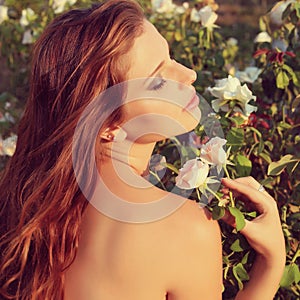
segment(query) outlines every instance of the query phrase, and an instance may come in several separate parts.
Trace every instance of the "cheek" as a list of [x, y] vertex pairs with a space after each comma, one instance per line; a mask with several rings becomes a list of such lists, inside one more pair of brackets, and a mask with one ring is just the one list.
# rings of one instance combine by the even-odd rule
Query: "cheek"
[[128, 136], [132, 140], [141, 140], [142, 136], [144, 140], [147, 135], [147, 141], [156, 141], [178, 134], [178, 132], [186, 132], [180, 121], [182, 113], [182, 109], [176, 105], [162, 101], [153, 100], [152, 98], [147, 100], [141, 100], [130, 103], [127, 104], [125, 110], [125, 119], [122, 127], [124, 128]]
[[128, 103], [124, 105], [125, 119], [129, 120], [134, 118], [143, 116], [146, 120], [148, 115], [154, 117], [152, 116], [156, 114], [159, 115], [163, 115], [169, 118], [176, 118], [182, 114], [183, 112], [181, 107], [175, 104], [173, 104], [169, 102], [158, 100], [151, 99], [147, 99], [145, 100], [141, 100]]
[[177, 105], [162, 101], [158, 101], [151, 99], [147, 100], [142, 100], [129, 103], [125, 105], [125, 119], [122, 128], [126, 131], [128, 139], [132, 141], [147, 142], [155, 142], [167, 138], [182, 134], [191, 130], [194, 129], [198, 122], [190, 113], [182, 110], [182, 108]]

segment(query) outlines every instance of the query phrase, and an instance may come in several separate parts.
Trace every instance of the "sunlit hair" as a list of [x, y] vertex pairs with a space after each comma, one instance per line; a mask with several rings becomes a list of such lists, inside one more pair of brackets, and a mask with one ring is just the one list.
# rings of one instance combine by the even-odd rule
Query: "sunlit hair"
[[[87, 205], [87, 201], [82, 194], [77, 184], [72, 165], [72, 138], [80, 115], [96, 96], [109, 87], [125, 80], [130, 61], [124, 59], [124, 55], [131, 49], [135, 38], [142, 33], [143, 15], [141, 8], [134, 1], [113, 0], [82, 10], [72, 10], [56, 18], [46, 29], [35, 45], [33, 53], [30, 92], [24, 115], [19, 125], [18, 140], [15, 154], [9, 162], [0, 182], [0, 256], [0, 298], [29, 300], [44, 299], [63, 300], [64, 272], [73, 262], [77, 251], [81, 219]], [[122, 111], [118, 110], [107, 119], [105, 125], [110, 126], [119, 124], [122, 120]], [[100, 110], [105, 111], [107, 103], [102, 103]]]

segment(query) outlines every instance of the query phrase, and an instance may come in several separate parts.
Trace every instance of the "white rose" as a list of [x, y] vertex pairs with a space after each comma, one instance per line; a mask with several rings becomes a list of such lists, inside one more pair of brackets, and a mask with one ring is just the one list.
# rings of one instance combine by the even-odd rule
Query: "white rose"
[[8, 7], [4, 6], [5, 5], [0, 5], [0, 24], [6, 20], [8, 20]]
[[243, 71], [237, 71], [235, 75], [241, 82], [244, 82], [253, 83], [257, 80], [259, 75], [261, 74], [262, 70], [256, 67], [248, 67]]
[[216, 86], [212, 88], [209, 86], [208, 90], [211, 94], [217, 98], [212, 101], [212, 105], [213, 109], [217, 112], [220, 110], [227, 112], [230, 108], [228, 104], [232, 100], [236, 101], [237, 106], [232, 109], [235, 111], [241, 112], [248, 116], [249, 116], [251, 112], [256, 111], [257, 108], [248, 104], [251, 99], [256, 100], [256, 98], [248, 88], [245, 83], [242, 87], [238, 78], [229, 75], [228, 77], [217, 81]]
[[208, 176], [209, 171], [209, 167], [208, 164], [201, 161], [197, 159], [191, 159], [193, 160], [188, 160], [179, 171], [179, 175], [175, 178], [176, 184], [176, 186], [182, 189], [190, 189], [197, 188], [205, 184]]
[[226, 140], [219, 137], [214, 137], [201, 147], [200, 159], [204, 162], [208, 164], [217, 166], [218, 168], [218, 172], [220, 172], [223, 165], [226, 164], [227, 158], [226, 152], [223, 148], [227, 141]]
[[267, 32], [263, 31], [264, 32], [260, 32], [256, 37], [255, 36], [254, 43], [262, 43], [267, 42], [265, 43], [270, 43], [272, 42], [272, 38], [271, 37]]
[[213, 10], [210, 6], [206, 6], [199, 10], [199, 13], [201, 21], [202, 26], [209, 28], [215, 27], [216, 25], [214, 24], [218, 17], [218, 16]]
[[[238, 79], [233, 77], [230, 75], [229, 74], [228, 78], [224, 78], [216, 81], [216, 84], [214, 88], [209, 87], [208, 90], [212, 95], [220, 99], [232, 99], [234, 96], [236, 92], [236, 88], [240, 85], [240, 83]], [[229, 96], [232, 94], [232, 97]]]
[[34, 11], [30, 8], [27, 8], [22, 10], [22, 15], [20, 19], [20, 23], [22, 27], [25, 27], [29, 25], [31, 21], [33, 21], [38, 16], [36, 16]]
[[234, 107], [233, 111], [245, 113], [244, 114], [249, 117], [252, 112], [257, 110], [257, 107], [253, 106], [247, 103], [251, 100], [251, 99], [256, 100], [256, 96], [253, 95], [246, 84], [244, 84], [244, 85], [237, 88], [237, 91], [236, 100], [238, 100], [238, 106]]

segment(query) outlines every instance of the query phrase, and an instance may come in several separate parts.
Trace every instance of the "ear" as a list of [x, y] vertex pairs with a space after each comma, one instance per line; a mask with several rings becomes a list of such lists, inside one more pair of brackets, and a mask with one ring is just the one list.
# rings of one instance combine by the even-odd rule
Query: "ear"
[[108, 128], [103, 132], [100, 135], [101, 139], [107, 142], [121, 142], [125, 140], [127, 136], [127, 133], [119, 126], [117, 126], [113, 128]]

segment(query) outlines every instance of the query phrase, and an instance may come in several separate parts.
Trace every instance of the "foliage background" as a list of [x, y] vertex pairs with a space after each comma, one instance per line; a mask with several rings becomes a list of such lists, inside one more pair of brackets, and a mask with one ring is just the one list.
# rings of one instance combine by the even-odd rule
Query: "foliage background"
[[[169, 42], [172, 56], [177, 60], [195, 70], [199, 76], [195, 84], [197, 90], [209, 103], [213, 98], [207, 88], [215, 85], [215, 80], [225, 78], [230, 74], [234, 76], [248, 66], [257, 67], [261, 72], [257, 78], [251, 82], [246, 82], [249, 88], [257, 98], [256, 103], [257, 111], [249, 116], [232, 112], [218, 114], [230, 151], [228, 159], [234, 164], [227, 167], [229, 175], [233, 178], [250, 175], [262, 182], [277, 201], [281, 216], [283, 230], [285, 235], [287, 248], [287, 265], [281, 284], [275, 299], [300, 299], [299, 247], [300, 221], [300, 171], [298, 165], [300, 158], [299, 128], [300, 122], [300, 42], [299, 35], [300, 1], [296, 1], [285, 10], [282, 22], [275, 23], [269, 10], [278, 8], [279, 3], [273, 0], [273, 5], [266, 8], [268, 2], [264, 2], [266, 10], [259, 20], [256, 15], [257, 23], [244, 23], [226, 24], [226, 20], [219, 28], [209, 28], [191, 20], [191, 11], [194, 6], [198, 9], [209, 4], [216, 10], [214, 1], [189, 1], [189, 8], [180, 14], [171, 9], [160, 12], [154, 11], [150, 0], [141, 0], [145, 13]], [[0, 170], [4, 167], [12, 152], [6, 151], [9, 146], [3, 140], [16, 134], [18, 121], [21, 116], [28, 91], [28, 77], [30, 65], [30, 52], [32, 44], [50, 21], [59, 13], [72, 7], [88, 7], [92, 1], [88, 0], [69, 1], [55, 0], [5, 0], [0, 3], [8, 8], [6, 16], [0, 10], [0, 61], [1, 65], [0, 76]], [[223, 234], [224, 288], [223, 299], [232, 299], [247, 277], [247, 273], [254, 258], [254, 254], [243, 237], [220, 221]], [[179, 168], [176, 150], [178, 145], [173, 140], [157, 144], [156, 152], [166, 156], [169, 163]], [[253, 38], [261, 31], [267, 32], [271, 38], [272, 42], [253, 43]], [[215, 199], [211, 204], [215, 219], [220, 218], [224, 208]], [[205, 130], [199, 126], [195, 131], [199, 148], [205, 137]], [[174, 181], [174, 174], [169, 170], [163, 180], [166, 186]], [[238, 201], [236, 206], [243, 211], [245, 217], [249, 217]], [[180, 145], [184, 152], [189, 153], [181, 139]], [[245, 11], [250, 11], [249, 7], [239, 12], [249, 17]], [[181, 8], [181, 0], [175, 3]], [[66, 4], [59, 9], [58, 3]], [[291, 52], [296, 55], [290, 56], [286, 52]], [[192, 198], [197, 199], [197, 195], [193, 193]], [[222, 11], [222, 3], [217, 11]]]

